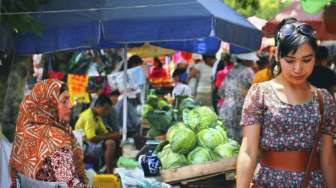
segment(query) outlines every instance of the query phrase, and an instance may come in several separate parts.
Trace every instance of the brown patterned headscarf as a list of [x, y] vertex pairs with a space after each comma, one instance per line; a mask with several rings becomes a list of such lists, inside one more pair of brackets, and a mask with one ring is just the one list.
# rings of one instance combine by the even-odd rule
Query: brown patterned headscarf
[[41, 167], [44, 160], [53, 152], [63, 148], [70, 149], [75, 155], [74, 161], [76, 161], [75, 167], [79, 172], [80, 176], [84, 175], [83, 155], [80, 148], [76, 144], [71, 128], [67, 122], [63, 122], [59, 120], [58, 115], [57, 106], [59, 102], [59, 97], [61, 93], [61, 88], [64, 83], [57, 80], [45, 80], [36, 84], [29, 95], [25, 97], [20, 106], [19, 114], [17, 119], [15, 136], [10, 159], [10, 166], [12, 179], [14, 180], [16, 172], [18, 172], [30, 177], [35, 178], [36, 174]]

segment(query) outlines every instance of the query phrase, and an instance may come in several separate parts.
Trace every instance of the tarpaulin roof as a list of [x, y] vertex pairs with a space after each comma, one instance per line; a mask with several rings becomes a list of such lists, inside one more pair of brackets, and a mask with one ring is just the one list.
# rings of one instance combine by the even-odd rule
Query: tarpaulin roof
[[242, 47], [253, 50], [259, 49], [261, 37], [261, 32], [244, 18], [234, 11], [221, 1], [217, 0], [114, 0], [98, 0], [94, 1], [90, 0], [49, 0], [47, 4], [43, 6], [36, 12], [29, 13], [42, 24], [43, 32], [41, 36], [31, 33], [24, 33], [20, 34], [15, 37], [17, 53], [24, 54], [39, 53], [86, 48], [104, 48], [108, 47], [117, 48], [127, 44], [134, 46], [147, 42], [164, 47], [200, 53], [213, 53], [217, 51], [220, 45], [220, 40]]

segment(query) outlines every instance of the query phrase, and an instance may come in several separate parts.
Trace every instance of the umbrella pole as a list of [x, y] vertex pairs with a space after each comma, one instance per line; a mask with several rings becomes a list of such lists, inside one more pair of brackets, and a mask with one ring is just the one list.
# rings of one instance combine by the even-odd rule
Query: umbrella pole
[[125, 44], [123, 52], [123, 83], [124, 87], [123, 100], [123, 120], [122, 137], [122, 143], [126, 143], [125, 142], [127, 138], [127, 103], [127, 98], [128, 94], [127, 87], [127, 44]]

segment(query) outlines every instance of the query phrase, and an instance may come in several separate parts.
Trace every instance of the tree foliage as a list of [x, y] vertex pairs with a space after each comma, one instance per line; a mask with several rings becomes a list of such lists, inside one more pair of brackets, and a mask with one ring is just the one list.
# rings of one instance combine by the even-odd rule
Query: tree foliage
[[33, 19], [32, 15], [28, 13], [23, 13], [26, 12], [31, 12], [37, 10], [38, 6], [47, 2], [49, 0], [4, 0], [6, 1], [2, 1], [1, 7], [1, 11], [0, 24], [8, 26], [11, 31], [15, 33], [19, 32], [32, 31], [38, 34], [42, 33], [42, 29], [41, 24], [40, 24], [35, 20]]
[[254, 15], [267, 20], [271, 19], [272, 17], [282, 9], [287, 6], [293, 1], [289, 0], [238, 0], [240, 1], [234, 0], [224, 0], [224, 2], [232, 8], [234, 9], [240, 14], [245, 17], [254, 16]]

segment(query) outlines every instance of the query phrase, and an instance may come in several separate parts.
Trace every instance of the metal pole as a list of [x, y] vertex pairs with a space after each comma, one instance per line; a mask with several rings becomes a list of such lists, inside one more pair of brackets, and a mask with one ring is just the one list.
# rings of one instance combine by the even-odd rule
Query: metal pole
[[127, 87], [127, 44], [125, 44], [123, 52], [123, 69], [124, 67], [123, 76], [123, 83], [125, 90], [124, 88], [123, 97], [123, 121], [122, 138], [122, 143], [126, 143], [125, 142], [127, 138], [127, 103], [127, 98], [128, 94]]

